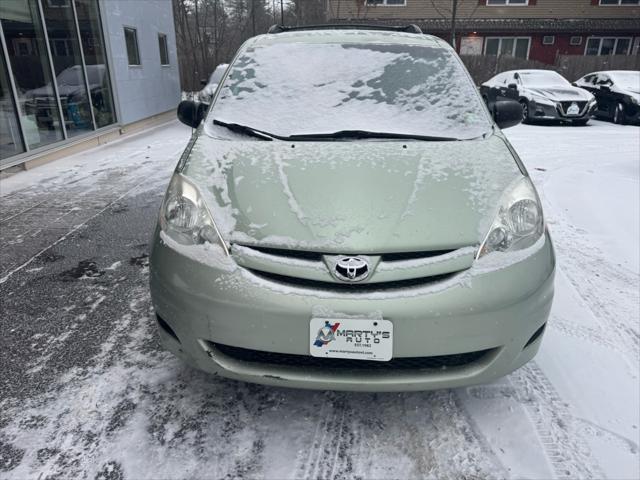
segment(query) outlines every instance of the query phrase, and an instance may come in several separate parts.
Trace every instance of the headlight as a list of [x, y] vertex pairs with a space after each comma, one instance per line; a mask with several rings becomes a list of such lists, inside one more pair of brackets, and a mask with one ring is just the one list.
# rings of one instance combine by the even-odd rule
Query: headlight
[[476, 256], [476, 260], [485, 254], [495, 251], [514, 251], [529, 247], [539, 239], [544, 231], [544, 221], [540, 202], [536, 191], [528, 177], [523, 177], [510, 186], [501, 199], [498, 213]]
[[556, 104], [555, 102], [543, 96], [533, 94], [532, 96], [532, 100], [536, 102], [536, 103], [549, 105], [551, 106], [555, 106]]
[[180, 174], [176, 172], [171, 181], [160, 212], [160, 225], [162, 230], [174, 240], [185, 245], [190, 245], [208, 243], [220, 245], [228, 256], [228, 250], [213, 220], [211, 215], [196, 186]]

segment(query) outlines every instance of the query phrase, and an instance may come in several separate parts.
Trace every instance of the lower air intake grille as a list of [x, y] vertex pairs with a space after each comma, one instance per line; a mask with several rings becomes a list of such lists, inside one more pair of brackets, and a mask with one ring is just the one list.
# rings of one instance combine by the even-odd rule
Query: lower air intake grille
[[387, 362], [329, 358], [319, 358], [308, 355], [286, 354], [248, 349], [213, 343], [209, 344], [225, 355], [234, 359], [250, 363], [306, 368], [330, 369], [336, 371], [355, 370], [380, 372], [385, 371], [433, 369], [439, 369], [465, 366], [480, 361], [495, 349], [490, 349], [460, 354], [425, 357], [406, 357], [394, 358]]

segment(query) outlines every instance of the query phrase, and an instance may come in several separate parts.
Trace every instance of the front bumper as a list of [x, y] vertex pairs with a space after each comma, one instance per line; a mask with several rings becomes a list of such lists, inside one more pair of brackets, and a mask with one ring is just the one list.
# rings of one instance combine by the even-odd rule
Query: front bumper
[[[320, 389], [373, 391], [401, 391], [446, 388], [487, 382], [511, 372], [531, 359], [537, 352], [552, 303], [555, 260], [552, 244], [548, 234], [532, 254], [506, 267], [479, 270], [474, 267], [440, 283], [376, 293], [356, 294], [286, 287], [258, 278], [243, 268], [219, 269], [185, 257], [162, 242], [156, 232], [151, 256], [150, 283], [153, 304], [160, 319], [159, 335], [163, 345], [181, 359], [200, 369], [238, 380], [281, 386]], [[452, 368], [380, 369], [371, 370], [307, 367], [291, 364], [261, 363], [225, 354], [234, 347], [267, 353], [288, 354], [305, 360], [309, 355], [309, 320], [318, 312], [329, 312], [337, 318], [341, 316], [367, 316], [374, 312], [394, 324], [393, 357], [397, 359], [444, 356], [487, 351], [473, 362]]]

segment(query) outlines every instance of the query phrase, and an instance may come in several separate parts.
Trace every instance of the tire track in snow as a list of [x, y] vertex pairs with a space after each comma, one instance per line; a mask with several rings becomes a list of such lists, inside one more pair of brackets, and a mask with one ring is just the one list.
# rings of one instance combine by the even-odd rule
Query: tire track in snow
[[605, 259], [601, 251], [589, 242], [574, 226], [565, 223], [554, 228], [560, 231], [556, 245], [561, 258], [560, 269], [584, 304], [592, 313], [599, 324], [599, 339], [604, 343], [615, 346], [614, 349], [624, 354], [629, 369], [637, 371], [637, 366], [640, 359], [640, 334], [638, 320], [638, 307], [640, 303], [640, 293], [637, 287], [640, 278], [632, 272]]
[[604, 478], [604, 474], [594, 459], [589, 447], [583, 439], [575, 422], [575, 418], [570, 414], [567, 404], [561, 399], [553, 386], [536, 363], [532, 361], [512, 374], [509, 378], [514, 386], [516, 398], [526, 409], [535, 427], [546, 454], [558, 478]]
[[352, 417], [352, 410], [347, 403], [347, 399], [343, 393], [327, 392], [324, 397], [319, 412], [319, 416], [307, 455], [298, 459], [299, 466], [296, 470], [296, 478], [315, 479], [329, 479], [346, 478], [345, 475], [352, 473], [353, 469], [350, 453], [354, 445], [355, 436], [352, 431], [352, 427], [349, 423]]
[[313, 409], [319, 416], [312, 434], [300, 450], [303, 454], [298, 455], [294, 478], [330, 480], [352, 478], [432, 478], [447, 479], [470, 478], [507, 478], [508, 472], [497, 458], [482, 433], [476, 428], [453, 390], [399, 394], [376, 394], [326, 393], [320, 405]]
[[582, 340], [614, 350], [618, 351], [619, 347], [611, 337], [605, 333], [601, 327], [594, 327], [582, 325], [576, 322], [569, 321], [564, 318], [552, 314], [552, 317], [549, 323], [549, 327], [571, 337]]

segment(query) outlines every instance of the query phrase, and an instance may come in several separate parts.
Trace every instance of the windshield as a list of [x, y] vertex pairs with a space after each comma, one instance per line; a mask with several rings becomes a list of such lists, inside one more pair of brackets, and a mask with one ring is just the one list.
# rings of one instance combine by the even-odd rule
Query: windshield
[[634, 71], [630, 71], [626, 72], [619, 72], [611, 73], [610, 75], [615, 85], [619, 87], [624, 89], [629, 90], [636, 92], [640, 92], [640, 72]]
[[217, 67], [211, 75], [209, 80], [209, 84], [215, 84], [219, 83], [223, 76], [228, 66], [228, 64], [222, 64]]
[[454, 55], [444, 48], [398, 44], [328, 44], [284, 43], [247, 48], [234, 63], [211, 113], [212, 118], [225, 122], [243, 125], [284, 137], [345, 131], [385, 132], [406, 135], [454, 137], [458, 139], [476, 138], [490, 130], [490, 123], [475, 87]]
[[570, 83], [558, 73], [551, 71], [526, 71], [518, 73], [524, 86], [540, 87], [543, 86], [547, 87], [551, 86], [562, 87], [570, 86]]

